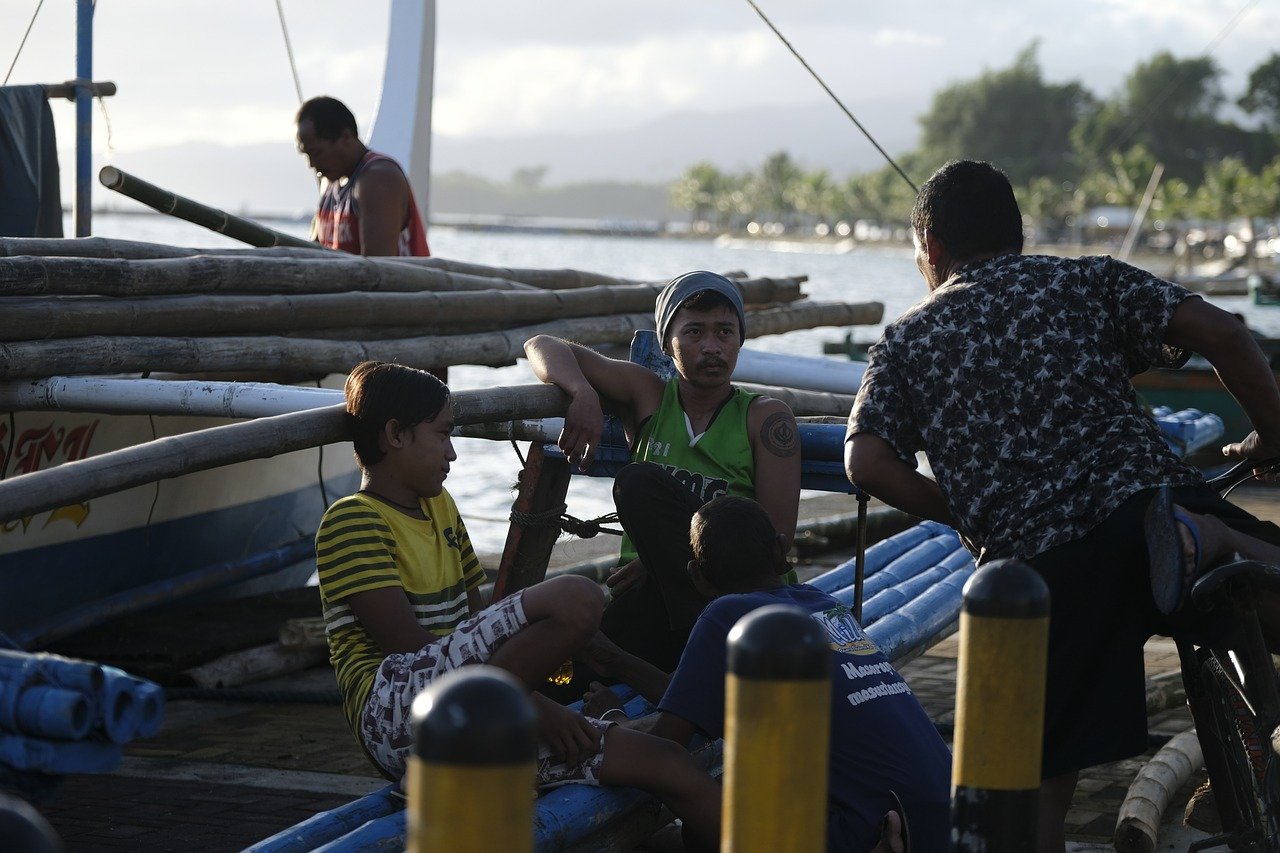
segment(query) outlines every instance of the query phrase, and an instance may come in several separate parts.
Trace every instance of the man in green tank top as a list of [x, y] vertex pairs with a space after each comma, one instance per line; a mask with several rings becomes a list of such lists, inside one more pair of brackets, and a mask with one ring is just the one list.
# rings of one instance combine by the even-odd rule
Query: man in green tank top
[[524, 347], [537, 378], [560, 387], [572, 398], [558, 445], [572, 463], [584, 470], [593, 462], [601, 438], [605, 408], [621, 420], [634, 460], [615, 477], [614, 499], [626, 535], [621, 562], [608, 581], [613, 593], [601, 630], [621, 647], [669, 672], [676, 666], [692, 626], [706, 602], [688, 579], [689, 523], [696, 509], [719, 495], [734, 494], [756, 499], [765, 509], [777, 530], [790, 542], [796, 526], [800, 479], [800, 444], [794, 416], [784, 402], [733, 387], [731, 379], [745, 335], [745, 316], [740, 292], [732, 280], [700, 270], [677, 277], [659, 295], [655, 310], [656, 329], [664, 350], [673, 360], [677, 376], [666, 383], [643, 365], [607, 358], [585, 347], [548, 336], [533, 337]]

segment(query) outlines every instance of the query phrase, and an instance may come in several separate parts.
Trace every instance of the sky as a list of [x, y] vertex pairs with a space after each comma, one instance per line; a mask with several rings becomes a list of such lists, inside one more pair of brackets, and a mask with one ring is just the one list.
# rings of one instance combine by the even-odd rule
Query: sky
[[[442, 0], [438, 4], [434, 133], [464, 139], [625, 129], [675, 112], [785, 107], [825, 101], [821, 90], [744, 0]], [[844, 0], [756, 0], [765, 13], [853, 111], [872, 99], [900, 99], [916, 116], [926, 111], [938, 87], [1007, 66], [1018, 52], [1037, 39], [1043, 72], [1050, 82], [1080, 81], [1100, 97], [1113, 94], [1136, 63], [1163, 49], [1180, 56], [1201, 55], [1243, 9], [1237, 24], [1212, 52], [1225, 71], [1222, 83], [1231, 99], [1241, 94], [1248, 72], [1280, 47], [1280, 3], [1258, 0], [924, 0], [908, 5]], [[93, 76], [117, 82], [119, 94], [107, 100], [107, 122], [95, 108], [95, 161], [160, 147], [198, 143], [293, 146], [292, 116], [298, 102], [276, 5], [268, 0], [221, 0], [216, 4], [176, 0], [97, 0]], [[388, 1], [281, 0], [304, 95], [331, 94], [349, 103], [364, 131], [373, 119], [378, 99], [389, 14]], [[69, 0], [45, 1], [8, 82], [55, 82], [75, 76], [75, 4]], [[0, 0], [0, 73], [7, 72], [39, 0]], [[74, 137], [72, 105], [54, 102], [61, 148]], [[299, 186], [306, 189], [311, 179], [300, 165]]]

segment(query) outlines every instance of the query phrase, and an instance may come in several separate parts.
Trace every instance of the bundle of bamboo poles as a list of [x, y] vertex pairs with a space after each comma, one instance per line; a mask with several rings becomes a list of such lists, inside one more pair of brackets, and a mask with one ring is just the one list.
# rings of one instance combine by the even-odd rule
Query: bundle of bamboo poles
[[[500, 268], [440, 259], [362, 258], [315, 248], [285, 247], [204, 251], [124, 240], [0, 238], [0, 379], [141, 373], [211, 373], [314, 377], [345, 372], [364, 359], [380, 359], [428, 369], [467, 364], [498, 366], [514, 362], [531, 336], [547, 333], [589, 345], [626, 345], [637, 329], [653, 328], [652, 309], [663, 282], [639, 281], [574, 270]], [[773, 278], [734, 273], [748, 308], [749, 337], [823, 326], [879, 323], [883, 313], [881, 303], [810, 302], [800, 290], [806, 275]]]

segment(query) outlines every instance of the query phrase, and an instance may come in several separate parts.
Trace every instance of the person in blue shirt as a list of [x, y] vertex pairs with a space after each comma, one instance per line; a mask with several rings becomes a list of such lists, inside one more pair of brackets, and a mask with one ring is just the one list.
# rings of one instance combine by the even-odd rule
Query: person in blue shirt
[[[827, 594], [805, 584], [784, 585], [780, 577], [788, 570], [781, 541], [760, 504], [743, 497], [724, 495], [699, 508], [691, 524], [692, 559], [688, 568], [694, 584], [711, 600], [697, 621], [676, 671], [669, 676], [598, 638], [590, 656], [597, 669], [629, 684], [658, 707], [658, 714], [627, 724], [687, 745], [697, 731], [711, 738], [724, 737], [726, 636], [741, 617], [761, 607], [781, 603], [803, 608], [822, 624], [831, 638], [831, 716], [828, 851], [901, 851], [906, 833], [913, 851], [945, 851], [949, 846], [951, 753], [909, 687], [854, 619], [849, 609]], [[620, 711], [615, 695], [597, 682], [587, 694], [586, 713], [608, 717]]]

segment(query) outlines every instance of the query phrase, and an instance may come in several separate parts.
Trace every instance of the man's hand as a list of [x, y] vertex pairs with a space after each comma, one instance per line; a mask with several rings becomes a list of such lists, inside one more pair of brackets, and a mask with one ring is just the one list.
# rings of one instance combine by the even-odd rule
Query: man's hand
[[623, 703], [612, 690], [597, 681], [592, 681], [588, 690], [584, 692], [583, 713], [588, 716], [601, 719], [603, 714], [615, 709], [623, 709]]
[[564, 763], [571, 766], [579, 764], [597, 752], [600, 745], [600, 732], [580, 714], [555, 702], [535, 692], [532, 696], [538, 713], [538, 738], [548, 746], [552, 755]]
[[[1249, 434], [1244, 440], [1224, 446], [1222, 450], [1223, 455], [1230, 458], [1243, 459], [1249, 459], [1261, 461], [1280, 457], [1280, 446], [1265, 442], [1255, 430]], [[1266, 482], [1275, 482], [1280, 481], [1280, 469], [1267, 469], [1255, 468], [1254, 473], [1258, 480]]]
[[641, 561], [637, 558], [622, 566], [615, 568], [610, 576], [606, 579], [606, 583], [615, 595], [620, 593], [645, 577], [645, 570]]
[[594, 460], [598, 450], [603, 430], [603, 412], [598, 394], [588, 386], [575, 393], [566, 413], [564, 427], [556, 444], [571, 464], [576, 464], [580, 472], [585, 472]]

